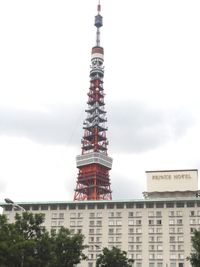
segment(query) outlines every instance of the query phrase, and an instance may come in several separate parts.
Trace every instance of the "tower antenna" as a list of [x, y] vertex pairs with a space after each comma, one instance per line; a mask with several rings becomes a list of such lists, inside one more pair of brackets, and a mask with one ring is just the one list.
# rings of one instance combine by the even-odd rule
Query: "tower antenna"
[[95, 17], [95, 25], [97, 29], [96, 34], [96, 46], [100, 47], [100, 29], [103, 25], [103, 18], [100, 14], [101, 10], [101, 7], [100, 0], [99, 1], [97, 7], [97, 11], [98, 13]]

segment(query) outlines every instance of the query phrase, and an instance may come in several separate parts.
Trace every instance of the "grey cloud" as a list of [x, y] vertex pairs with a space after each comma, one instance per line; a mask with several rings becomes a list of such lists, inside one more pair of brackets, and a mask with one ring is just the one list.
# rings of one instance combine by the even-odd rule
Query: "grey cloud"
[[[170, 110], [154, 108], [147, 106], [143, 103], [117, 103], [109, 105], [108, 116], [108, 123], [109, 127], [108, 136], [110, 140], [109, 150], [115, 152], [125, 152], [136, 153], [145, 151], [156, 148], [170, 141], [173, 141], [183, 136], [194, 122], [192, 115], [182, 109], [170, 109]], [[15, 109], [0, 109], [0, 134], [13, 136], [26, 137], [40, 143], [74, 145], [79, 146], [83, 132], [82, 127], [82, 123], [86, 115], [83, 108], [77, 104], [73, 105], [48, 106], [46, 111], [34, 111]]]
[[6, 190], [6, 185], [7, 187], [6, 181], [2, 180], [2, 178], [0, 178], [0, 193], [4, 193]]
[[[76, 141], [77, 133], [81, 133], [80, 132], [84, 113], [80, 108], [78, 110], [77, 106], [68, 105], [66, 106], [48, 106], [45, 111], [35, 111], [15, 109], [0, 109], [0, 134], [10, 135], [11, 136], [26, 137], [32, 140], [40, 143], [61, 144], [74, 145]], [[81, 134], [78, 134], [79, 138]]]
[[132, 177], [132, 180], [130, 180], [125, 177], [119, 176], [115, 174], [111, 174], [112, 178], [111, 179], [111, 187], [113, 191], [112, 197], [114, 198], [112, 199], [138, 199], [142, 197], [142, 192], [145, 191], [144, 188], [137, 183], [137, 179], [136, 177]]
[[187, 131], [194, 123], [194, 119], [191, 113], [186, 111], [182, 109], [158, 109], [147, 106], [143, 103], [129, 103], [120, 105], [120, 102], [118, 105], [114, 106], [110, 113], [109, 119], [110, 123], [109, 132], [111, 143], [112, 148], [114, 151], [119, 150], [123, 152], [136, 152], [136, 153], [154, 149], [168, 142], [177, 140], [185, 135]]

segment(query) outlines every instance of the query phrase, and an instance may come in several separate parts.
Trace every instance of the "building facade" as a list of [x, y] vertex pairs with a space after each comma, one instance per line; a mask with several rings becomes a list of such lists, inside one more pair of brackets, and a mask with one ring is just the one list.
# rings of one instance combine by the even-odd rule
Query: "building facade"
[[[89, 246], [85, 252], [88, 256], [88, 260], [81, 263], [79, 266], [84, 267], [94, 267], [97, 256], [101, 251], [103, 247], [111, 248], [115, 246], [127, 252], [129, 258], [135, 259], [134, 267], [191, 267], [190, 263], [185, 258], [190, 255], [192, 248], [191, 238], [195, 229], [200, 230], [200, 200], [197, 195], [196, 197], [163, 198], [114, 201], [115, 200], [107, 201], [53, 202], [43, 202], [17, 203], [28, 211], [35, 213], [45, 213], [45, 220], [44, 224], [48, 230], [58, 231], [60, 227], [64, 226], [70, 229], [72, 233], [82, 233], [85, 237], [85, 243]], [[21, 210], [16, 211], [12, 205], [6, 204], [0, 204], [4, 209], [4, 214], [8, 217], [9, 222], [13, 222], [16, 212], [21, 213]]]

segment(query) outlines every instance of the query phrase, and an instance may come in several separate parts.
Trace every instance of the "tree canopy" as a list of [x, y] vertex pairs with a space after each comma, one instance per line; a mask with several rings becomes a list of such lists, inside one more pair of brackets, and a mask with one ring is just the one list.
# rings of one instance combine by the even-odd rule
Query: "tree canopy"
[[194, 250], [187, 259], [189, 260], [192, 266], [193, 267], [199, 267], [200, 265], [200, 231], [196, 231], [195, 230], [194, 235], [192, 238], [192, 245]]
[[127, 258], [127, 254], [126, 252], [119, 249], [120, 248], [113, 247], [113, 248], [109, 250], [108, 248], [103, 248], [102, 254], [99, 255], [96, 262], [96, 267], [132, 267], [134, 260], [130, 259]]
[[81, 260], [86, 258], [83, 252], [85, 246], [83, 245], [84, 237], [80, 234], [76, 234], [72, 235], [68, 229], [61, 227], [58, 233], [53, 232], [51, 235], [42, 225], [44, 218], [44, 214], [34, 214], [25, 212], [21, 215], [17, 214], [15, 218], [15, 223], [8, 224], [6, 216], [0, 214], [0, 267], [72, 267], [77, 265]]

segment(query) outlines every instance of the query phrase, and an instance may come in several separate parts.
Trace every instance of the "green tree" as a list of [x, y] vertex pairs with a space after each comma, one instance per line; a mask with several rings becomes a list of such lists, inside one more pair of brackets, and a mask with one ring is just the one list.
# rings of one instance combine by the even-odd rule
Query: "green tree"
[[69, 230], [63, 227], [57, 234], [55, 233], [51, 235], [42, 225], [44, 218], [44, 214], [34, 214], [25, 212], [21, 215], [17, 214], [15, 218], [15, 223], [9, 224], [5, 216], [0, 214], [0, 267], [69, 267], [73, 267], [86, 257], [85, 256], [82, 251], [86, 247], [83, 245], [84, 237], [78, 234], [72, 236]]
[[195, 230], [194, 235], [192, 238], [192, 245], [194, 250], [187, 259], [189, 260], [192, 266], [193, 267], [199, 267], [200, 265], [200, 231], [196, 231]]
[[103, 250], [102, 254], [99, 255], [96, 262], [96, 267], [132, 267], [133, 265], [134, 260], [130, 259], [127, 258], [127, 254], [126, 252], [119, 249], [120, 248], [113, 247], [113, 248], [109, 250], [108, 248], [103, 248]]
[[77, 265], [82, 260], [86, 259], [86, 257], [82, 252], [86, 246], [83, 245], [83, 241], [84, 239], [83, 235], [79, 234], [71, 235], [70, 231], [69, 230], [65, 228], [61, 228], [57, 235], [54, 235], [53, 239], [54, 247], [54, 259], [56, 263], [55, 266], [64, 267], [73, 267]]

